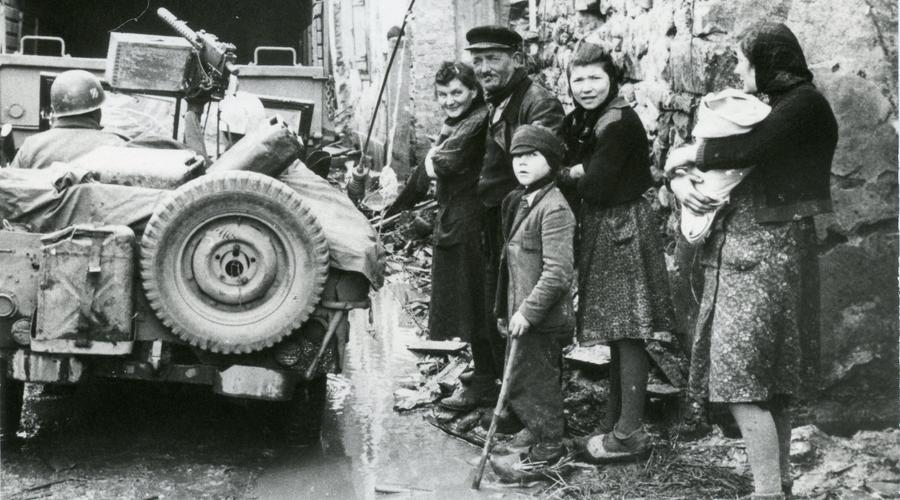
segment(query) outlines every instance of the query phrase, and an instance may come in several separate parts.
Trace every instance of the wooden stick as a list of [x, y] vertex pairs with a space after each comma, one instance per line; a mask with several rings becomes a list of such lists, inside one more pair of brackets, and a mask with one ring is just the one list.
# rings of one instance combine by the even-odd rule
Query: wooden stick
[[506, 406], [508, 395], [512, 370], [516, 356], [518, 345], [518, 337], [511, 337], [508, 339], [509, 345], [509, 349], [506, 357], [505, 366], [499, 397], [493, 414], [490, 427], [486, 436], [481, 458], [478, 465], [472, 484], [472, 489], [479, 490], [487, 459], [489, 455], [494, 435], [496, 431], [498, 419]]
[[[377, 215], [368, 220], [376, 229], [380, 227], [391, 223], [398, 219], [406, 210], [382, 220], [380, 215]], [[432, 208], [438, 204], [435, 200], [428, 200], [418, 204], [407, 211], [413, 211]]]

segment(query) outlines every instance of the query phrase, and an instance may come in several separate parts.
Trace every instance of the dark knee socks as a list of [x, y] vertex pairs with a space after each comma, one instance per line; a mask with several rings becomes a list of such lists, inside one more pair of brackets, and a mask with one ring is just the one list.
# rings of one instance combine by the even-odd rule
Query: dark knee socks
[[616, 429], [624, 435], [631, 433], [640, 427], [643, 419], [649, 367], [649, 360], [642, 341], [629, 339], [615, 342], [613, 348], [619, 351], [619, 364], [621, 409]]

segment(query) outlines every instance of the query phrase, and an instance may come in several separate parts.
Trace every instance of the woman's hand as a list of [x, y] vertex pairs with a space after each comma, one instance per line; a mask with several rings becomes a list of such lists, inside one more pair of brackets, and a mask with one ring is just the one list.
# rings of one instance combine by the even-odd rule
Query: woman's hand
[[520, 312], [516, 312], [510, 320], [508, 325], [509, 337], [519, 337], [526, 333], [531, 325], [525, 317]]
[[717, 205], [716, 200], [701, 193], [695, 188], [695, 185], [703, 182], [702, 178], [693, 174], [683, 173], [674, 177], [670, 183], [670, 188], [674, 195], [679, 201], [683, 205], [696, 214], [703, 214], [711, 211], [715, 209]]
[[691, 144], [670, 151], [667, 158], [664, 170], [669, 172], [679, 167], [689, 165], [695, 163], [698, 150], [698, 144]]
[[585, 175], [583, 164], [578, 164], [569, 168], [568, 174], [570, 178], [574, 180], [581, 178]]

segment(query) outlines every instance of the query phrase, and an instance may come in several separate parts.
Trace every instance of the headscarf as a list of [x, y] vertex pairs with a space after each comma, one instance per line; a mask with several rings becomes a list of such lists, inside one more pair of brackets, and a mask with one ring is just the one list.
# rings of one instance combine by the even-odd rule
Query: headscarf
[[[591, 138], [593, 127], [611, 102], [618, 96], [621, 71], [614, 63], [605, 50], [601, 46], [586, 42], [579, 45], [567, 69], [568, 93], [573, 100], [574, 110], [564, 119], [564, 128], [570, 133], [577, 137], [579, 141], [586, 141]], [[609, 87], [607, 96], [600, 106], [592, 110], [587, 110], [580, 105], [574, 97], [571, 88], [571, 73], [574, 66], [582, 66], [590, 64], [600, 64], [609, 77]]]
[[756, 85], [759, 92], [770, 94], [781, 93], [801, 83], [812, 82], [813, 76], [808, 68], [803, 51], [796, 37], [790, 29], [782, 23], [762, 22], [749, 27], [740, 37], [740, 48], [756, 72]]

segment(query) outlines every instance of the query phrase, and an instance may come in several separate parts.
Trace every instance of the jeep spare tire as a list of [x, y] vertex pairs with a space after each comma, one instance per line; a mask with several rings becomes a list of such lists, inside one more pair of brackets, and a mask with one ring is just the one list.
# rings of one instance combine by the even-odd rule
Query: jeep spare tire
[[319, 222], [306, 208], [301, 197], [289, 187], [276, 179], [252, 172], [232, 171], [205, 175], [174, 190], [154, 212], [145, 229], [141, 243], [142, 282], [150, 304], [161, 321], [177, 336], [199, 348], [219, 353], [248, 353], [271, 346], [301, 326], [318, 303], [327, 275], [329, 260], [328, 245]]

